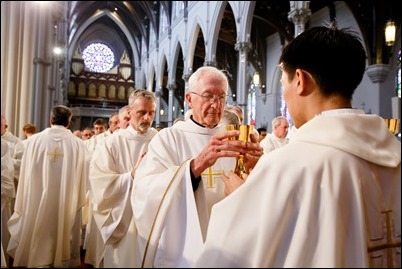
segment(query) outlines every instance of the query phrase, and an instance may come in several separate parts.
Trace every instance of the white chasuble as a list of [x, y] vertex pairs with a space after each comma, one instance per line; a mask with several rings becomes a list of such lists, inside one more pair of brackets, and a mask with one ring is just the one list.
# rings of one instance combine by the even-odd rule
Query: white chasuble
[[235, 158], [223, 158], [218, 160], [213, 167], [207, 169], [203, 172], [202, 179], [196, 191], [193, 191], [189, 166], [191, 159], [197, 156], [208, 144], [212, 135], [226, 131], [224, 126], [218, 126], [213, 129], [204, 128], [196, 124], [189, 118], [186, 122], [179, 122], [169, 128], [162, 129], [149, 144], [148, 151], [138, 169], [134, 183], [132, 197], [133, 214], [138, 231], [138, 240], [143, 266], [148, 267], [193, 267], [200, 251], [205, 237], [209, 218], [210, 206], [224, 198], [223, 184], [220, 178], [220, 173], [234, 170]]
[[[17, 136], [13, 135], [10, 131], [6, 130], [6, 132], [1, 136], [2, 140], [6, 142], [8, 146], [10, 155], [11, 155], [11, 159], [13, 164], [13, 181], [15, 192], [17, 189], [19, 176], [21, 163], [22, 158], [24, 150], [24, 145]], [[5, 202], [4, 207], [1, 213], [1, 220], [3, 227], [7, 227], [7, 223], [11, 216], [14, 211], [15, 196], [10, 197], [3, 202]], [[1, 241], [3, 245], [4, 251], [6, 251], [9, 241], [10, 237], [9, 233], [7, 229], [1, 229]], [[8, 261], [9, 257], [10, 256], [5, 253], [5, 257]]]
[[14, 173], [14, 168], [12, 159], [8, 144], [2, 137], [1, 142], [1, 211], [10, 199], [15, 197]]
[[67, 129], [61, 126], [53, 126], [32, 136], [27, 142], [25, 152], [22, 158], [20, 178], [16, 196], [15, 211], [8, 223], [11, 236], [7, 251], [14, 259], [14, 266], [39, 267], [68, 267], [80, 265], [80, 252], [79, 243], [81, 238], [80, 221], [81, 208], [85, 203], [85, 194], [89, 163], [89, 156], [84, 144]]
[[213, 207], [204, 248], [197, 263], [197, 267], [250, 268], [280, 268], [285, 267], [322, 268], [345, 267], [343, 268], [392, 267], [400, 268], [401, 220], [401, 143], [388, 131], [383, 119], [375, 115], [367, 115], [356, 113], [339, 113], [334, 114], [318, 116], [301, 126], [290, 140], [289, 144], [270, 153], [263, 155], [243, 185]]
[[127, 129], [123, 129], [116, 133], [105, 138], [102, 143], [95, 148], [92, 158], [89, 178], [91, 189], [93, 216], [97, 226], [106, 245], [105, 249], [104, 266], [107, 268], [116, 267], [120, 268], [133, 267], [135, 262], [135, 254], [136, 250], [134, 244], [136, 231], [132, 216], [132, 211], [130, 199], [131, 195], [132, 181], [131, 173], [141, 155], [147, 151], [148, 144], [157, 132], [154, 128], [150, 128], [146, 134], [138, 134], [130, 125]]
[[[6, 233], [9, 240], [7, 221], [11, 215], [10, 201], [15, 197], [14, 172], [13, 162], [8, 143], [1, 137], [1, 215], [2, 213], [1, 223], [2, 239], [4, 239]], [[3, 248], [4, 241], [2, 240], [1, 245], [1, 264], [2, 268], [8, 267], [7, 259], [8, 261], [8, 255], [5, 255], [4, 249], [7, 245]], [[8, 218], [5, 220], [3, 213], [4, 210], [9, 210]], [[7, 204], [7, 208], [5, 208]]]

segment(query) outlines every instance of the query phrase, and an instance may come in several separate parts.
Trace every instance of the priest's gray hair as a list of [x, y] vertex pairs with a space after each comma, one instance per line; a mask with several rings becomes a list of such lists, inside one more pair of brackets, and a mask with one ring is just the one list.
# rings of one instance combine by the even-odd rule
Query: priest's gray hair
[[282, 116], [279, 116], [275, 117], [272, 121], [272, 129], [273, 129], [281, 125], [282, 121], [283, 120], [284, 120], [288, 121], [286, 117]]
[[226, 125], [231, 125], [229, 124], [236, 125], [240, 125], [241, 123], [241, 122], [237, 114], [234, 112], [225, 107], [224, 110], [222, 118], [220, 122]]
[[128, 102], [128, 105], [131, 106], [131, 105], [137, 98], [142, 97], [146, 98], [147, 99], [152, 99], [155, 103], [156, 101], [155, 94], [152, 92], [145, 89], [136, 89], [130, 94]]
[[124, 112], [127, 110], [130, 110], [130, 106], [128, 105], [126, 105], [119, 109], [119, 114], [118, 112], [119, 116], [119, 119], [122, 120], [123, 120], [125, 115], [124, 116]]
[[71, 109], [66, 106], [62, 105], [56, 105], [51, 109], [50, 116], [50, 124], [53, 125], [60, 125], [66, 127], [68, 127], [71, 121], [72, 117], [72, 113]]
[[209, 66], [203, 66], [199, 68], [190, 76], [189, 81], [189, 91], [194, 91], [199, 92], [199, 88], [200, 84], [199, 81], [203, 76], [207, 74], [210, 76], [215, 77], [224, 81], [225, 81], [225, 90], [227, 93], [229, 84], [228, 83], [228, 79], [226, 75], [223, 71], [216, 68], [217, 67]]

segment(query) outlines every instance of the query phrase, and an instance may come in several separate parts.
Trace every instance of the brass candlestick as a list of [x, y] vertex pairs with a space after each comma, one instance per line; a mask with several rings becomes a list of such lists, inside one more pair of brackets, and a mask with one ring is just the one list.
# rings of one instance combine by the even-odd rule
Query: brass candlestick
[[[230, 138], [230, 140], [239, 140], [245, 142], [250, 142], [250, 134], [253, 133], [253, 125], [246, 125], [242, 124], [244, 125], [227, 125], [226, 128], [227, 131], [234, 130], [239, 130], [240, 132], [239, 136]], [[236, 162], [236, 166], [234, 170], [234, 171], [239, 177], [243, 173], [247, 173], [246, 169], [244, 165], [244, 156], [245, 155], [241, 154], [237, 157]]]

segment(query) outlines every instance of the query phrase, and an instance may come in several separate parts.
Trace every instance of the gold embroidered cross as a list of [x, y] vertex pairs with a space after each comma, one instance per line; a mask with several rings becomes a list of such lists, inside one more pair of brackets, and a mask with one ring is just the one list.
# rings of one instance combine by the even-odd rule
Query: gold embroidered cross
[[383, 211], [382, 213], [385, 217], [385, 225], [384, 229], [386, 230], [386, 239], [384, 243], [384, 237], [383, 237], [371, 239], [369, 240], [373, 242], [378, 241], [383, 241], [376, 245], [368, 247], [368, 253], [386, 251], [386, 255], [387, 267], [389, 268], [393, 268], [394, 266], [394, 255], [393, 250], [394, 250], [401, 247], [400, 234], [399, 236], [399, 240], [395, 240], [393, 237], [393, 231], [392, 218], [391, 213], [392, 215], [392, 210], [386, 210], [388, 211]]
[[214, 188], [214, 176], [219, 176], [223, 173], [221, 169], [221, 171], [213, 171], [211, 167], [210, 166], [207, 170], [207, 172], [203, 171], [205, 172], [201, 175], [203, 176], [207, 176], [207, 188]]
[[56, 146], [54, 150], [54, 152], [48, 152], [47, 154], [53, 158], [53, 162], [55, 162], [57, 157], [59, 156], [63, 156], [63, 155], [62, 153], [58, 153], [58, 147]]

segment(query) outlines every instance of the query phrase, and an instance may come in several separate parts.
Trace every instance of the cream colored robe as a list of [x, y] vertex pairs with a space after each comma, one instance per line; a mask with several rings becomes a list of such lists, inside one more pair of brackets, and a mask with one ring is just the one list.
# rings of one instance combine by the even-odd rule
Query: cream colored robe
[[[94, 266], [94, 268], [99, 268], [103, 267], [103, 261], [105, 246], [101, 235], [99, 230], [96, 225], [95, 221], [93, 220], [92, 205], [92, 195], [90, 191], [90, 184], [87, 184], [86, 203], [82, 210], [82, 223], [85, 232], [83, 245], [83, 249], [85, 249], [85, 256], [84, 261], [86, 264], [90, 264]], [[97, 147], [102, 144], [105, 138], [112, 134], [109, 129], [107, 131], [97, 135], [92, 136], [91, 139], [85, 140], [84, 142], [92, 158], [94, 152]]]
[[[394, 266], [400, 269], [401, 211], [401, 144], [388, 130], [383, 119], [375, 115], [366, 115], [346, 110], [345, 113], [330, 111], [324, 115], [316, 117], [299, 128], [287, 145], [269, 154], [264, 154], [244, 184], [229, 196], [213, 207], [206, 242], [196, 267], [275, 267], [301, 267], [305, 268], [316, 267], [326, 268], [335, 267], [357, 268]], [[386, 243], [388, 235], [392, 241], [399, 242], [399, 247], [374, 249]], [[394, 264], [390, 263], [389, 257], [393, 258]]]
[[2, 138], [1, 141], [1, 209], [2, 211], [4, 207], [8, 200], [14, 197], [15, 197], [14, 173], [14, 168], [12, 158], [9, 149], [8, 143]]
[[[130, 125], [127, 129], [123, 129], [116, 133], [105, 138], [101, 144], [97, 145], [92, 157], [89, 180], [91, 188], [94, 219], [99, 230], [106, 245], [104, 259], [104, 267], [109, 268], [115, 267], [120, 268], [133, 267], [135, 260], [135, 256], [134, 240], [136, 232], [134, 223], [132, 217], [132, 210], [130, 202], [132, 182], [131, 172], [135, 166], [141, 154], [147, 151], [148, 144], [157, 132], [154, 128], [150, 128], [145, 135], [138, 134]], [[92, 246], [88, 245], [87, 249]]]
[[39, 267], [51, 266], [56, 267], [68, 267], [80, 265], [80, 256], [79, 241], [81, 237], [80, 226], [76, 226], [80, 211], [85, 202], [85, 192], [88, 173], [88, 154], [83, 142], [73, 135], [71, 131], [61, 126], [53, 126], [39, 133], [32, 136], [29, 140], [22, 159], [19, 183], [16, 196], [15, 211], [8, 223], [11, 236], [7, 251], [14, 259], [14, 266]]
[[274, 150], [286, 145], [288, 143], [288, 139], [286, 138], [281, 139], [281, 138], [276, 137], [274, 133], [269, 133], [271, 134], [267, 134], [267, 135], [264, 139], [260, 141], [260, 144], [263, 149], [264, 153], [268, 153], [273, 151]]
[[10, 153], [12, 157], [14, 168], [14, 177], [17, 184], [19, 175], [22, 157], [24, 152], [24, 147], [25, 149], [23, 142], [17, 137], [7, 130], [2, 136], [3, 139], [8, 142], [9, 147], [10, 149]]
[[[2, 139], [8, 143], [9, 151], [11, 155], [12, 161], [14, 168], [14, 177], [13, 179], [15, 187], [15, 191], [17, 189], [20, 170], [21, 162], [24, 150], [24, 145], [21, 140], [10, 132], [6, 131], [2, 136]], [[2, 212], [1, 219], [3, 227], [7, 227], [7, 223], [11, 216], [14, 211], [15, 197], [10, 197], [5, 204]], [[6, 251], [10, 236], [7, 229], [2, 229], [1, 234], [1, 240], [4, 248]], [[9, 258], [7, 253], [5, 253], [6, 260]]]
[[194, 265], [202, 246], [208, 223], [210, 207], [224, 197], [222, 184], [219, 173], [226, 172], [235, 168], [235, 158], [220, 158], [212, 168], [208, 176], [208, 169], [204, 172], [198, 188], [194, 193], [192, 186], [189, 166], [190, 160], [198, 155], [210, 141], [211, 136], [224, 131], [225, 126], [219, 126], [212, 129], [204, 128], [196, 124], [190, 118], [187, 121], [178, 122], [171, 127], [162, 129], [149, 145], [148, 151], [137, 172], [133, 187], [132, 200], [133, 212], [138, 232], [138, 240], [141, 259], [145, 256], [144, 267], [190, 267]]
[[[3, 215], [3, 210], [6, 204], [8, 204], [11, 199], [15, 197], [14, 172], [14, 168], [12, 159], [9, 147], [7, 142], [1, 138], [1, 212]], [[6, 256], [3, 250], [7, 248], [7, 245], [3, 247], [3, 243], [1, 243], [1, 267], [6, 268], [8, 264], [6, 260]], [[0, 226], [2, 231], [8, 231], [7, 222], [3, 223], [3, 218]]]

